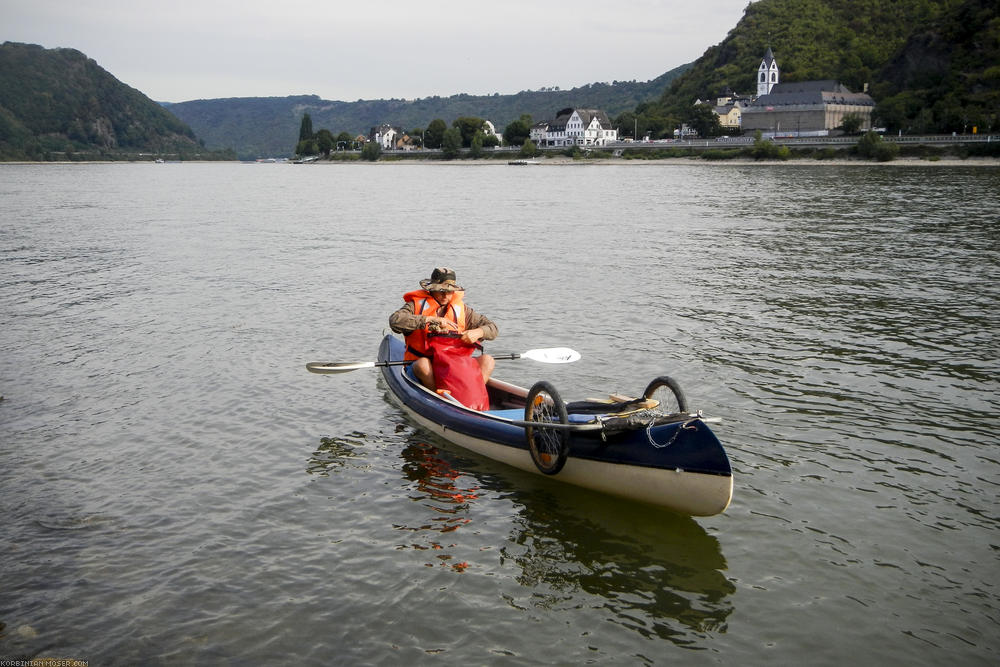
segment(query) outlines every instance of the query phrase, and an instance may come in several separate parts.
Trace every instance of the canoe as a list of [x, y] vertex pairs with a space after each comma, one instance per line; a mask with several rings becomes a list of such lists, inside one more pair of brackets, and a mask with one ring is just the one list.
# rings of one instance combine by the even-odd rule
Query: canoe
[[487, 385], [491, 410], [475, 411], [446, 396], [424, 388], [405, 364], [383, 364], [403, 360], [404, 344], [399, 338], [387, 334], [380, 346], [377, 358], [391, 397], [415, 424], [445, 440], [499, 462], [558, 481], [660, 507], [691, 516], [711, 516], [723, 512], [732, 500], [733, 475], [727, 453], [700, 413], [688, 412], [679, 388], [668, 378], [657, 378], [668, 382], [680, 410], [665, 412], [656, 398], [647, 399], [646, 394], [660, 395], [664, 382], [653, 382], [640, 399], [618, 396], [565, 403], [548, 382], [539, 382], [529, 390], [492, 378]]

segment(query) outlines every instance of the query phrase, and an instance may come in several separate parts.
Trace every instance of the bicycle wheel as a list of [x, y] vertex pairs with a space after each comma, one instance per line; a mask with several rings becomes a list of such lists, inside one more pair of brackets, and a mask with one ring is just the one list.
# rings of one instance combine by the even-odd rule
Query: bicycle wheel
[[[526, 426], [525, 431], [526, 439], [532, 459], [538, 469], [544, 474], [553, 475], [559, 472], [565, 464], [568, 455], [570, 431], [566, 429]], [[543, 424], [568, 424], [568, 415], [564, 402], [552, 385], [544, 381], [540, 381], [533, 386], [528, 395], [525, 410], [525, 421]]]
[[671, 415], [687, 412], [687, 403], [683, 393], [676, 381], [667, 376], [659, 376], [648, 385], [643, 394], [644, 399], [654, 399], [660, 404], [652, 410], [662, 415]]

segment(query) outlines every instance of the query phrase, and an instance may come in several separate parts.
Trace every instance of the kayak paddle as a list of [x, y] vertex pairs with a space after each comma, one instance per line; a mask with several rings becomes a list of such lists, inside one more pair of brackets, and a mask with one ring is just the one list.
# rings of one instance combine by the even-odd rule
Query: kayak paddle
[[[553, 348], [533, 349], [519, 354], [515, 353], [499, 355], [493, 355], [496, 360], [530, 359], [538, 362], [555, 364], [570, 363], [581, 359], [580, 353], [569, 348]], [[307, 363], [306, 368], [311, 372], [321, 374], [334, 374], [369, 368], [410, 364], [413, 360], [399, 360], [376, 362], [371, 361], [361, 362], [313, 362]]]

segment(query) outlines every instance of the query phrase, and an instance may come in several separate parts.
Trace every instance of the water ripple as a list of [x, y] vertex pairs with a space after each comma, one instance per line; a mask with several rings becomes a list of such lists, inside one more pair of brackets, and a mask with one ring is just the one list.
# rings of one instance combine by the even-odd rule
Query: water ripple
[[[502, 165], [368, 165], [305, 169], [228, 165], [1, 166], [5, 225], [0, 230], [0, 510], [4, 515], [0, 655], [69, 655], [109, 664], [231, 663], [388, 664], [425, 661], [559, 663], [765, 662], [780, 652], [791, 660], [843, 665], [861, 649], [872, 663], [985, 663], [996, 651], [1000, 395], [999, 391], [1000, 233], [995, 169], [853, 166], [691, 166], [680, 164], [511, 170]], [[555, 480], [508, 469], [423, 434], [406, 421], [373, 371], [321, 377], [303, 372], [306, 360], [371, 360], [389, 314], [434, 264], [456, 266], [471, 304], [500, 322], [496, 353], [565, 345], [584, 353], [575, 365], [498, 362], [497, 375], [522, 385], [549, 379], [568, 399], [636, 392], [661, 373], [678, 378], [693, 406], [723, 419], [716, 430], [732, 457], [737, 492], [725, 515], [696, 521], [566, 487]], [[447, 250], [415, 253], [412, 238], [455, 238], [457, 228], [469, 233]]]

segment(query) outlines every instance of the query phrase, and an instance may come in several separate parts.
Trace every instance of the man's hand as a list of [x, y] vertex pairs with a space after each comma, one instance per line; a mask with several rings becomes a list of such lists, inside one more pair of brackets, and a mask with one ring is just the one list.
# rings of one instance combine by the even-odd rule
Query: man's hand
[[464, 332], [461, 338], [462, 341], [468, 344], [475, 344], [483, 337], [484, 333], [483, 328], [475, 328]]
[[458, 325], [445, 317], [433, 316], [427, 316], [426, 319], [427, 324], [432, 324], [439, 329], [448, 330], [458, 330]]

